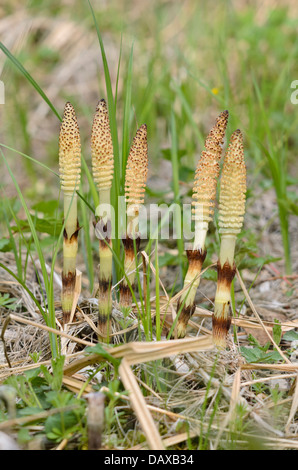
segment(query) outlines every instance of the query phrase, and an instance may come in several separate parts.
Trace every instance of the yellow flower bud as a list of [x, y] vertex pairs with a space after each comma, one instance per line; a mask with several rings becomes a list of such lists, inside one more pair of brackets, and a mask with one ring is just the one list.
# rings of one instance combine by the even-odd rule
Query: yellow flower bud
[[111, 188], [112, 184], [114, 165], [113, 145], [112, 140], [107, 106], [105, 100], [102, 99], [97, 106], [93, 122], [91, 138], [91, 147], [92, 165], [93, 177], [99, 191]]
[[243, 223], [243, 218], [245, 211], [246, 176], [246, 169], [244, 160], [243, 141], [241, 130], [236, 130], [232, 135], [230, 141], [224, 160], [221, 179], [219, 205], [219, 232], [222, 234], [228, 233], [232, 234], [236, 234], [240, 233]]
[[60, 129], [59, 142], [59, 158], [60, 176], [61, 186], [64, 193], [73, 193], [75, 189], [78, 189], [80, 183], [81, 165], [81, 146], [79, 129], [75, 111], [71, 103], [67, 102], [64, 109], [64, 114]]
[[125, 178], [125, 193], [127, 205], [134, 205], [137, 211], [139, 205], [143, 204], [148, 170], [148, 156], [147, 133], [147, 127], [144, 123], [138, 130], [132, 144], [127, 162]]
[[211, 221], [214, 213], [215, 200], [216, 196], [217, 181], [220, 169], [219, 164], [221, 158], [222, 146], [228, 119], [228, 111], [223, 111], [218, 117], [215, 124], [208, 135], [205, 144], [205, 148], [198, 163], [195, 175], [195, 181], [193, 189], [193, 198], [192, 205], [195, 207], [192, 209], [193, 217], [195, 224], [196, 232], [203, 230], [203, 231], [207, 231], [209, 222]]

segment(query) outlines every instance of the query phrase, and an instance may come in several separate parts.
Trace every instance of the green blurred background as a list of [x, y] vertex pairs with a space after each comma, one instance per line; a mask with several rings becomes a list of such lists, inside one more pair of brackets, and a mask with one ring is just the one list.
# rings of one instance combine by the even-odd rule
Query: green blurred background
[[[297, 193], [298, 105], [291, 104], [291, 82], [298, 78], [298, 3], [292, 0], [274, 1], [193, 1], [144, 0], [140, 1], [92, 0], [92, 5], [105, 49], [114, 93], [117, 85], [117, 120], [120, 143], [122, 134], [129, 58], [133, 53], [131, 91], [131, 104], [126, 121], [131, 139], [140, 124], [148, 123], [150, 168], [148, 194], [158, 201], [171, 201], [174, 196], [172, 164], [173, 138], [179, 161], [178, 176], [180, 183], [179, 196], [182, 202], [189, 197], [196, 165], [207, 133], [220, 111], [228, 108], [230, 115], [227, 137], [238, 127], [243, 131], [248, 172], [248, 197], [246, 227], [257, 236], [260, 251], [283, 257], [282, 266], [289, 273], [293, 268], [293, 255], [296, 251], [297, 215]], [[81, 131], [83, 152], [90, 166], [90, 129], [97, 100], [107, 98], [103, 64], [94, 21], [87, 1], [21, 1], [2, 1], [0, 8], [0, 40], [33, 77], [61, 115], [65, 101], [70, 100], [75, 107]], [[0, 78], [5, 84], [5, 104], [0, 106], [0, 143], [42, 162], [58, 173], [58, 146], [59, 120], [24, 76], [0, 50]], [[55, 175], [11, 150], [2, 148], [29, 205], [59, 198], [59, 181]], [[15, 188], [1, 161], [1, 193], [12, 199], [15, 195]], [[271, 244], [263, 246], [272, 231], [277, 237], [273, 254]], [[170, 124], [175, 121], [175, 135]], [[88, 183], [84, 181], [85, 189], [88, 194]]]

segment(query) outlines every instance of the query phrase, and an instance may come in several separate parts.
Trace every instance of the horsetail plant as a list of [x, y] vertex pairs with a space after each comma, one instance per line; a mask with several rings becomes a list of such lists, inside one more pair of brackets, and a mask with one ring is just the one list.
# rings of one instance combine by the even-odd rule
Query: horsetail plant
[[99, 314], [98, 315], [98, 328], [105, 340], [109, 338], [110, 325], [112, 306], [112, 260], [113, 262], [111, 231], [111, 191], [114, 169], [114, 160], [113, 147], [107, 106], [105, 100], [102, 99], [97, 106], [93, 121], [91, 137], [91, 145], [92, 167], [93, 177], [98, 189], [99, 195], [99, 205], [96, 213], [97, 221], [96, 227], [99, 240], [99, 263], [98, 278], [99, 282], [98, 297]]
[[144, 123], [137, 131], [132, 144], [127, 161], [125, 177], [125, 197], [127, 205], [126, 212], [127, 217], [126, 226], [126, 236], [123, 241], [125, 254], [124, 255], [124, 267], [125, 277], [120, 286], [120, 295], [119, 302], [121, 306], [130, 306], [132, 301], [132, 295], [131, 290], [134, 286], [136, 274], [136, 265], [135, 248], [137, 254], [140, 245], [139, 222], [139, 211], [140, 207], [144, 202], [144, 194], [146, 185], [148, 170], [148, 155], [147, 132], [147, 127]]
[[196, 169], [192, 200], [193, 207], [192, 211], [195, 228], [195, 236], [192, 250], [186, 250], [189, 265], [185, 278], [183, 292], [178, 301], [177, 306], [177, 313], [178, 317], [176, 329], [176, 334], [178, 338], [183, 338], [186, 333], [186, 328], [189, 320], [193, 314], [195, 309], [195, 297], [200, 281], [200, 274], [207, 252], [205, 246], [205, 241], [208, 230], [209, 223], [212, 219], [214, 212], [217, 184], [220, 169], [219, 164], [221, 158], [222, 146], [229, 115], [227, 111], [223, 111], [217, 118], [215, 124], [209, 133], [205, 142], [205, 149], [202, 153]]
[[81, 146], [79, 129], [75, 111], [71, 103], [67, 102], [64, 109], [64, 113], [60, 129], [59, 140], [59, 163], [61, 187], [64, 197], [64, 222], [62, 288], [62, 294], [61, 298], [63, 317], [63, 326], [69, 322], [74, 299], [76, 276], [76, 260], [78, 248], [78, 237], [79, 227], [77, 215], [77, 195], [76, 191], [79, 187], [81, 170]]
[[219, 210], [219, 232], [221, 236], [220, 251], [217, 266], [218, 278], [215, 298], [214, 311], [212, 319], [213, 329], [213, 341], [218, 347], [223, 348], [226, 346], [226, 338], [231, 322], [230, 310], [231, 284], [236, 272], [236, 266], [234, 260], [234, 256], [236, 239], [242, 228], [245, 209], [246, 177], [246, 168], [244, 158], [243, 141], [242, 132], [238, 129], [232, 134], [228, 148], [224, 159], [220, 187]]

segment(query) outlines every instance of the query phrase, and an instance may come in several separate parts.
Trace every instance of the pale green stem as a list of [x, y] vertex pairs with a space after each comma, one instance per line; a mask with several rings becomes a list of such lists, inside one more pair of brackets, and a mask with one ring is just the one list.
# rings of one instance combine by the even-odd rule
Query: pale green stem
[[[110, 324], [112, 305], [112, 272], [113, 256], [111, 248], [112, 242], [110, 238], [111, 234], [107, 233], [106, 243], [109, 243], [110, 247], [104, 244], [105, 240], [99, 243], [99, 271], [98, 275], [99, 283], [99, 326], [102, 330], [102, 333], [108, 337], [103, 340], [108, 341], [110, 329]], [[96, 215], [100, 217], [104, 225], [111, 223], [110, 187], [107, 188], [99, 189], [99, 196], [100, 210], [96, 212]]]
[[77, 228], [77, 194], [75, 193], [64, 193], [64, 216], [66, 220], [65, 221], [65, 229], [67, 233], [68, 239], [70, 239], [72, 235], [76, 232]]
[[[190, 285], [190, 288], [185, 290], [181, 296], [180, 302], [183, 303], [185, 298], [184, 306], [186, 307], [193, 304], [196, 294], [198, 288], [200, 283], [200, 279], [199, 272], [195, 271], [190, 265], [185, 277], [184, 284], [184, 288]], [[205, 249], [205, 241], [207, 233], [208, 227], [203, 229], [201, 228], [201, 224], [196, 221], [195, 226], [196, 230], [195, 231], [195, 239], [193, 245], [193, 250], [199, 250], [199, 249], [203, 252]]]
[[236, 235], [234, 234], [230, 234], [226, 233], [221, 235], [220, 251], [219, 260], [222, 267], [225, 263], [227, 261], [230, 266], [233, 266], [236, 241]]

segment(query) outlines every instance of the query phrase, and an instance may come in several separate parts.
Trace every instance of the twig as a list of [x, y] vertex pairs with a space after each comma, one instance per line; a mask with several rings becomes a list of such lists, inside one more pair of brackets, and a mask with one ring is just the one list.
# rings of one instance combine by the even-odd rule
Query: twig
[[125, 387], [129, 392], [129, 397], [133, 408], [139, 420], [147, 439], [148, 445], [151, 450], [163, 450], [164, 448], [161, 438], [153, 420], [152, 416], [148, 409], [144, 398], [138, 385], [135, 377], [128, 363], [124, 357], [121, 363], [119, 370], [119, 374], [123, 383]]

